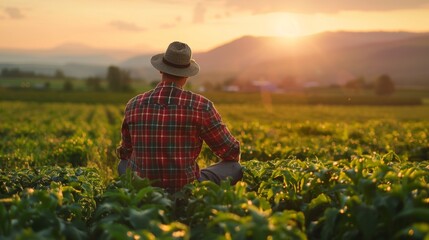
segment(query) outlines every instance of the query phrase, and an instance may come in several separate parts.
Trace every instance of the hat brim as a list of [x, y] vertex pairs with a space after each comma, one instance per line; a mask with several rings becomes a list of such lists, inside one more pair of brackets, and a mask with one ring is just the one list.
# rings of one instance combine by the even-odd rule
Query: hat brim
[[198, 64], [192, 59], [191, 58], [189, 67], [184, 68], [180, 68], [174, 67], [167, 65], [163, 62], [164, 53], [159, 54], [155, 55], [151, 58], [151, 63], [153, 67], [162, 72], [176, 76], [185, 77], [189, 77], [194, 76], [198, 73], [200, 68]]

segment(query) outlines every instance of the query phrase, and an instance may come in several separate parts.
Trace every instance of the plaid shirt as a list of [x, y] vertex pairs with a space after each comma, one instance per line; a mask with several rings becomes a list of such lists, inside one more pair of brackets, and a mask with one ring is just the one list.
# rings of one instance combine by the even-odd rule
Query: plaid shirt
[[180, 190], [184, 185], [191, 182], [200, 176], [199, 168], [196, 162], [204, 141], [218, 157], [225, 161], [239, 161], [240, 149], [240, 144], [231, 134], [227, 128], [222, 122], [219, 114], [213, 105], [213, 103], [200, 95], [182, 89], [173, 83], [169, 83], [162, 81], [155, 89], [132, 98], [128, 103], [125, 110], [125, 115], [122, 126], [122, 140], [121, 145], [118, 149], [119, 157], [123, 160], [128, 160], [128, 166], [139, 174], [139, 176], [155, 180], [154, 185], [174, 191]]

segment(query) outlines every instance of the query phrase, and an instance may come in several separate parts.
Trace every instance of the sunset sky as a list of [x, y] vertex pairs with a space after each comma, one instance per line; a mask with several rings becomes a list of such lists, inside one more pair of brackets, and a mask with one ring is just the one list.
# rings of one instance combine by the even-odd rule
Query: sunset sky
[[312, 34], [324, 31], [336, 31], [340, 30], [351, 31], [407, 31], [420, 32], [429, 31], [429, 0], [376, 0], [372, 1], [316, 0], [293, 1], [289, 0], [125, 0], [58, 0], [54, 1], [42, 0], [1, 0], [0, 5], [0, 49], [46, 49], [69, 43], [82, 44], [98, 48], [131, 49], [142, 52], [150, 52], [164, 50], [171, 41], [177, 40], [189, 43], [194, 51], [205, 51], [244, 35], [263, 36], [278, 36], [293, 37]]

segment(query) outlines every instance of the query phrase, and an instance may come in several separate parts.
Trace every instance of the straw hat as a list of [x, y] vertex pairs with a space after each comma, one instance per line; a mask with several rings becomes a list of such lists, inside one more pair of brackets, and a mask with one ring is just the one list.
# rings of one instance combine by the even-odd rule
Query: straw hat
[[190, 48], [187, 44], [181, 42], [175, 41], [170, 44], [167, 49], [165, 53], [154, 55], [151, 59], [151, 64], [158, 70], [165, 73], [170, 74], [175, 76], [188, 77], [196, 75], [199, 71], [199, 66], [192, 58], [192, 52]]

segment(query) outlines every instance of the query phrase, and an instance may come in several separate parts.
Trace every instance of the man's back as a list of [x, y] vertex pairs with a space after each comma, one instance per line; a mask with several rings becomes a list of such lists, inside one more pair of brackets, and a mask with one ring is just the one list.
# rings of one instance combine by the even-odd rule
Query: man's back
[[130, 154], [130, 167], [140, 175], [156, 181], [154, 185], [176, 191], [188, 183], [198, 178], [200, 173], [196, 160], [200, 152], [204, 140], [216, 154], [224, 160], [238, 161], [239, 155], [239, 144], [223, 124], [219, 115], [211, 102], [198, 94], [183, 90], [173, 82], [161, 82], [155, 89], [137, 96], [129, 101], [126, 108], [124, 122], [122, 128], [123, 144], [133, 150]]

